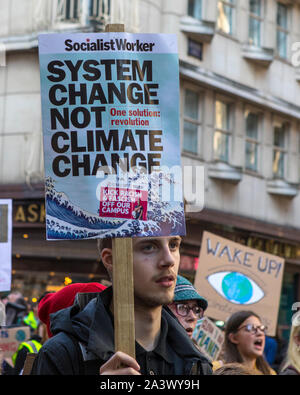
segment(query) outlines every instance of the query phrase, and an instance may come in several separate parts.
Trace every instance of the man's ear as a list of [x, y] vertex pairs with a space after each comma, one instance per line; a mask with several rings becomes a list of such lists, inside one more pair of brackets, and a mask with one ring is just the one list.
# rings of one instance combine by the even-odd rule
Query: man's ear
[[112, 274], [113, 269], [112, 265], [113, 265], [112, 253], [112, 249], [108, 248], [104, 248], [101, 252], [101, 259], [104, 265], [108, 272]]
[[228, 336], [229, 340], [234, 344], [238, 344], [239, 343], [237, 339], [236, 338], [236, 337], [235, 333], [230, 333]]

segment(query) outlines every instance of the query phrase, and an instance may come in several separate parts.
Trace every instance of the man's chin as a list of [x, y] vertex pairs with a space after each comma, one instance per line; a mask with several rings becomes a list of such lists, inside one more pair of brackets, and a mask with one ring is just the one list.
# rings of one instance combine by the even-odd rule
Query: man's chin
[[158, 293], [157, 298], [159, 305], [167, 305], [172, 303], [174, 299], [174, 289], [173, 289], [168, 292], [169, 293], [164, 293], [160, 295]]
[[174, 294], [174, 292], [169, 292], [171, 293], [161, 295], [159, 294], [152, 295], [148, 296], [144, 295], [141, 297], [137, 299], [144, 304], [149, 307], [157, 307], [165, 305], [167, 305], [173, 302]]

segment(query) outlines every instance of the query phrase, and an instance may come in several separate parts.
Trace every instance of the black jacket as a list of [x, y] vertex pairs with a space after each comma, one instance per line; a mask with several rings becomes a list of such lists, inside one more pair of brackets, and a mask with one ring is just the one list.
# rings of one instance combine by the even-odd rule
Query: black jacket
[[[106, 362], [114, 353], [114, 332], [112, 319], [106, 308], [109, 304], [112, 296], [112, 291], [110, 287], [88, 303], [81, 312], [78, 303], [51, 315], [51, 331], [55, 336], [51, 338], [44, 344], [35, 360], [31, 375], [66, 375], [99, 374], [100, 366]], [[177, 355], [174, 362], [178, 374], [212, 374], [211, 363], [196, 349], [183, 328], [168, 309], [163, 308], [162, 315], [167, 322], [168, 328], [167, 340]]]

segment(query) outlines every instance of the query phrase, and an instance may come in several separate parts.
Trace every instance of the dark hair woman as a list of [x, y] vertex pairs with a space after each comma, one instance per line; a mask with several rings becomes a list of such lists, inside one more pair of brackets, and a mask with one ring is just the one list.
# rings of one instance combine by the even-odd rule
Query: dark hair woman
[[268, 364], [264, 358], [263, 355], [265, 344], [265, 336], [267, 328], [262, 324], [259, 316], [251, 311], [239, 311], [230, 316], [226, 323], [225, 330], [225, 339], [223, 347], [222, 361], [214, 361], [214, 368], [216, 369], [223, 365], [221, 364], [234, 363], [241, 363], [247, 366], [247, 367], [265, 375], [275, 375], [276, 373]]

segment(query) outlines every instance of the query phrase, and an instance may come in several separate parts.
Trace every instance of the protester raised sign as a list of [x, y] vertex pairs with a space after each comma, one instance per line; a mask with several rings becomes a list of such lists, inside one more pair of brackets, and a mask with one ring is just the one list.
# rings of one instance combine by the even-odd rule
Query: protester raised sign
[[224, 334], [207, 316], [197, 321], [196, 327], [193, 333], [193, 338], [196, 342], [201, 351], [206, 357], [212, 361], [217, 360], [220, 354], [224, 340]]
[[39, 47], [46, 186], [46, 217], [47, 239], [74, 239], [110, 237], [185, 235], [185, 227], [182, 190], [182, 178], [180, 162], [179, 127], [179, 74], [176, 35], [114, 33], [49, 34], [39, 35]]
[[261, 317], [263, 324], [268, 326], [268, 334], [275, 335], [276, 330], [282, 281], [284, 269], [284, 260], [279, 257], [259, 251], [223, 238], [205, 231], [202, 240], [199, 263], [195, 279], [195, 287], [208, 301], [208, 308], [205, 314], [212, 318], [225, 321], [232, 313], [242, 310], [252, 310]]
[[30, 327], [12, 327], [11, 328], [5, 327], [0, 327], [0, 350], [3, 352], [3, 358], [10, 357], [18, 350], [19, 344], [29, 339], [30, 337]]

